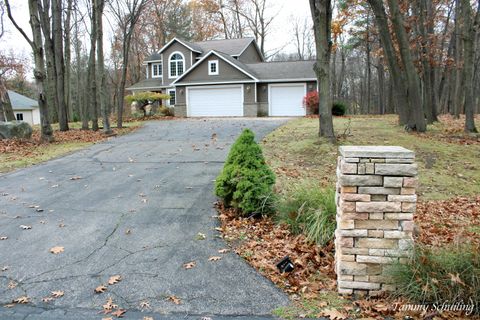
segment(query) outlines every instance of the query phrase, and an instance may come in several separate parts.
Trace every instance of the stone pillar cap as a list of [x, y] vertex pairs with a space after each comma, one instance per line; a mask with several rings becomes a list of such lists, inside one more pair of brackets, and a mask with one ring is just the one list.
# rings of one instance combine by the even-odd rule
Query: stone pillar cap
[[411, 159], [415, 158], [415, 153], [410, 150], [400, 146], [339, 146], [339, 151], [342, 156], [346, 158], [402, 158]]

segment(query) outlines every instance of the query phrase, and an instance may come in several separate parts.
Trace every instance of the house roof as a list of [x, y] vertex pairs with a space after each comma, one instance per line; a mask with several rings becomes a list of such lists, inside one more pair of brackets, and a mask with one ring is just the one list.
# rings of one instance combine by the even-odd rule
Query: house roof
[[162, 78], [148, 78], [150, 79], [145, 79], [138, 82], [127, 88], [125, 89], [130, 90], [148, 90], [152, 89], [165, 88], [169, 86], [163, 86]]
[[145, 59], [145, 62], [157, 61], [161, 60], [161, 53], [176, 40], [191, 50], [200, 53], [200, 58], [202, 57], [212, 50], [222, 52], [228, 55], [234, 56], [238, 56], [256, 39], [252, 38], [224, 39], [203, 41], [199, 42], [191, 42], [175, 38], [174, 38], [161, 48], [159, 52], [151, 55]]
[[37, 101], [10, 90], [8, 90], [8, 94], [12, 105], [12, 109], [15, 110], [32, 110], [38, 108], [38, 103]]
[[248, 64], [245, 65], [247, 69], [251, 71], [261, 81], [297, 80], [316, 80], [316, 76], [313, 67], [314, 61], [297, 61], [275, 62], [267, 62]]

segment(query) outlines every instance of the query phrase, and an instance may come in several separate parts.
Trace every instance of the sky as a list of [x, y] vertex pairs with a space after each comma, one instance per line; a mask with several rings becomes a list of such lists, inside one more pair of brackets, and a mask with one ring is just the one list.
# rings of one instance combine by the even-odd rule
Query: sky
[[[284, 52], [294, 52], [294, 47], [290, 44], [291, 40], [292, 19], [298, 18], [302, 19], [310, 17], [309, 3], [308, 0], [270, 0], [272, 6], [270, 9], [272, 13], [277, 13], [272, 25], [271, 30], [266, 42], [266, 47], [267, 51], [275, 51], [282, 47]], [[7, 33], [1, 41], [0, 49], [8, 51], [12, 51], [28, 58], [31, 58], [31, 49], [26, 41], [14, 27], [5, 15], [5, 26]], [[12, 13], [18, 24], [30, 35], [31, 31], [30, 32], [28, 5], [26, 0], [11, 0]], [[104, 23], [105, 33], [105, 49], [108, 50], [111, 32], [109, 23]]]

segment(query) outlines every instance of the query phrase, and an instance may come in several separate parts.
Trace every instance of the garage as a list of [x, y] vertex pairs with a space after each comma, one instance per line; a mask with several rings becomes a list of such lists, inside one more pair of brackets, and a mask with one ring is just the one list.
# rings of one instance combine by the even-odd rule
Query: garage
[[225, 117], [243, 116], [243, 95], [242, 86], [200, 86], [196, 87], [187, 87], [187, 115], [191, 117], [210, 117], [214, 116]]
[[269, 87], [269, 112], [270, 116], [306, 116], [306, 110], [303, 105], [303, 99], [306, 93], [306, 83], [300, 83], [298, 84], [271, 84]]

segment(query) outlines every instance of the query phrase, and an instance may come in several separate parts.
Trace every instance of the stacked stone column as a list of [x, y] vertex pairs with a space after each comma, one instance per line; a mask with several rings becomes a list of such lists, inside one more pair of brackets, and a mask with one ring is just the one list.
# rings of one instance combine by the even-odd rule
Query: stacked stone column
[[377, 295], [384, 291], [394, 290], [395, 288], [385, 270], [392, 262], [407, 262], [413, 242], [412, 236], [414, 227], [413, 218], [416, 208], [417, 165], [414, 163], [415, 153], [402, 147], [380, 146], [341, 146], [339, 150], [337, 173], [337, 227], [335, 235], [335, 260], [339, 294], [360, 294]]

